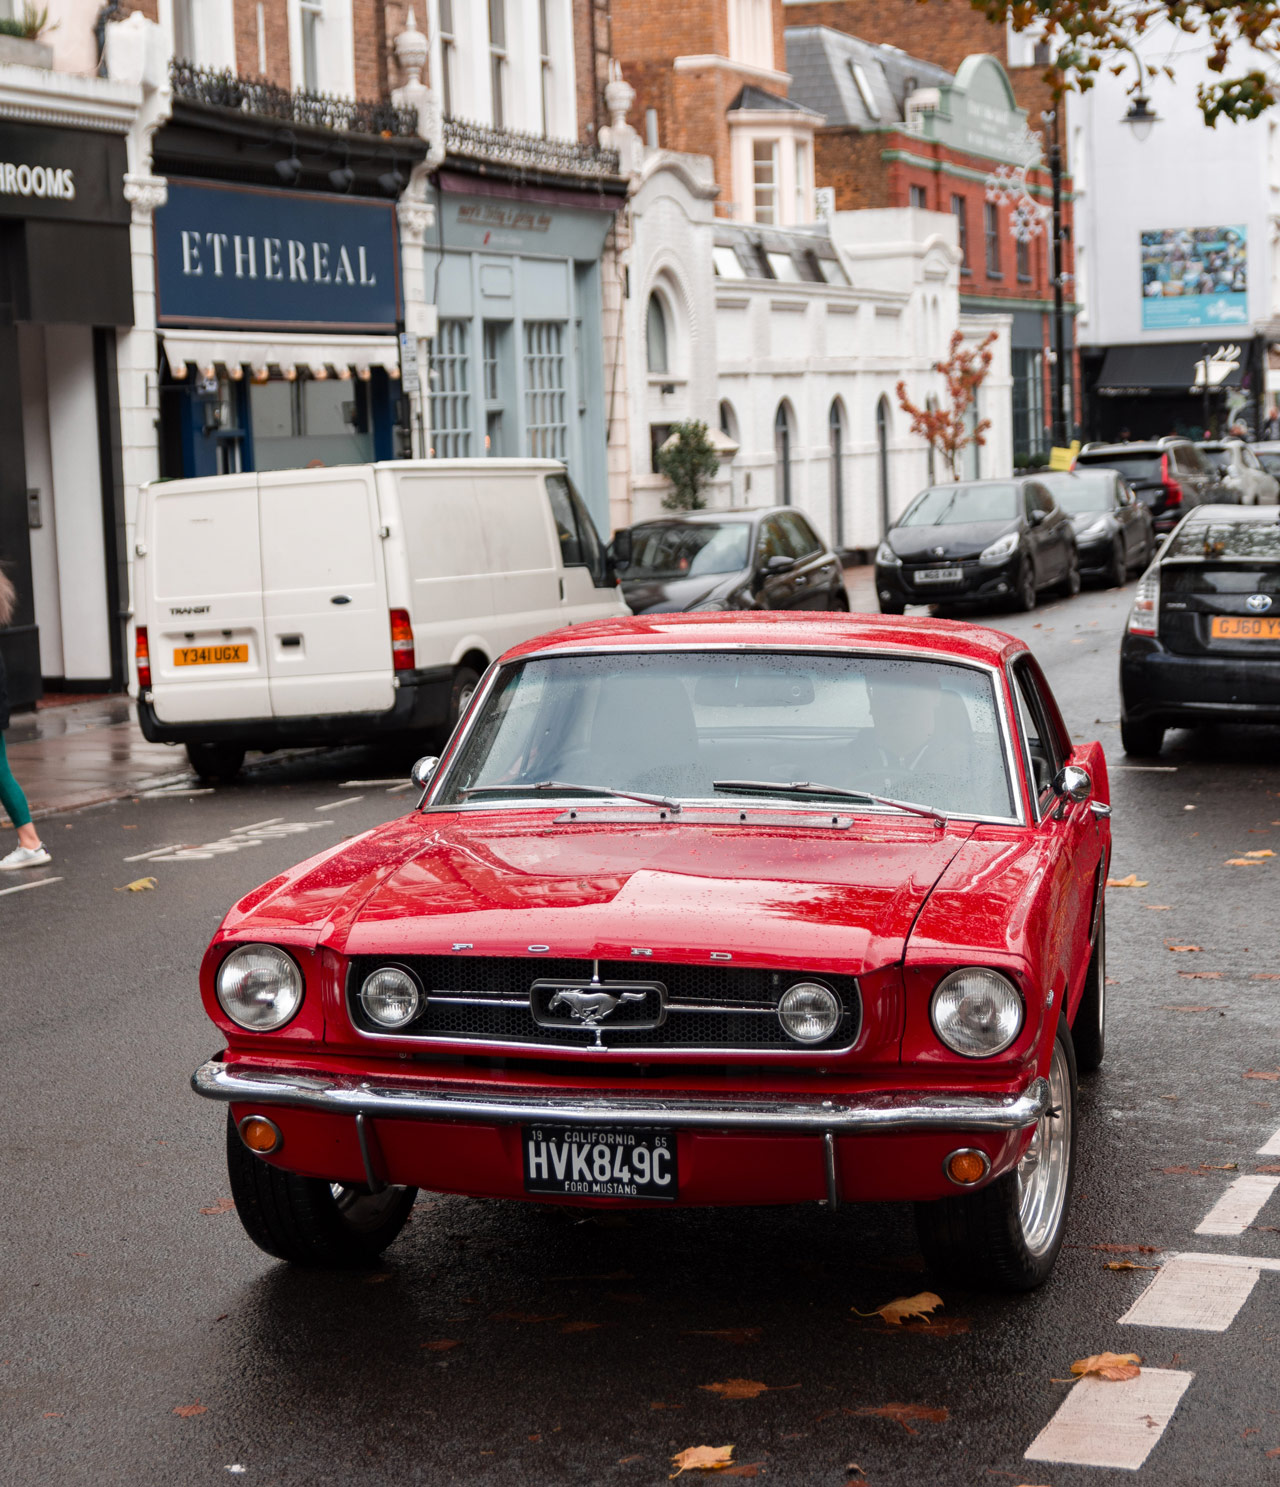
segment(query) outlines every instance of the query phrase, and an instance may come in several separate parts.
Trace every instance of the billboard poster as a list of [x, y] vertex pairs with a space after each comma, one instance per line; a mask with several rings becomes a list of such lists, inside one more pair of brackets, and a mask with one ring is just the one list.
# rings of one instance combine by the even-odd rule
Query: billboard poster
[[1144, 330], [1214, 327], [1248, 323], [1247, 267], [1247, 227], [1229, 226], [1141, 232], [1141, 256]]

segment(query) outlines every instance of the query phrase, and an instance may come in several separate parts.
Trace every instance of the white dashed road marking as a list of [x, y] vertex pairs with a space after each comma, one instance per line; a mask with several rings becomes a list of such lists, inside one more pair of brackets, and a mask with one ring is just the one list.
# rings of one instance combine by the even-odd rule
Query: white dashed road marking
[[1144, 1368], [1137, 1378], [1117, 1383], [1086, 1377], [1074, 1385], [1048, 1425], [1025, 1452], [1026, 1460], [1133, 1470], [1139, 1469], [1159, 1440], [1194, 1375], [1189, 1372]]
[[1225, 1263], [1215, 1256], [1180, 1255], [1168, 1260], [1151, 1284], [1119, 1322], [1144, 1326], [1221, 1332], [1228, 1328], [1254, 1288], [1259, 1276], [1258, 1268]]
[[304, 833], [333, 824], [331, 820], [296, 822], [285, 822], [281, 817], [268, 820], [237, 829], [224, 838], [195, 845], [187, 844], [163, 847], [124, 858], [125, 862], [160, 861], [205, 860], [283, 837]]
[[1280, 1183], [1280, 1177], [1257, 1175], [1246, 1175], [1235, 1180], [1206, 1216], [1196, 1230], [1196, 1234], [1233, 1236], [1242, 1234], [1255, 1219]]
[[316, 810], [322, 812], [340, 808], [352, 804], [357, 803], [365, 798], [363, 794], [349, 797], [314, 807]]
[[1280, 1156], [1280, 1130], [1277, 1130], [1259, 1150], [1257, 1155], [1262, 1156]]
[[384, 777], [376, 779], [349, 780], [340, 782], [339, 787], [344, 789], [361, 788], [370, 788], [400, 783], [398, 777]]
[[22, 892], [63, 881], [63, 877], [52, 877], [19, 884], [13, 887], [0, 889], [0, 896]]

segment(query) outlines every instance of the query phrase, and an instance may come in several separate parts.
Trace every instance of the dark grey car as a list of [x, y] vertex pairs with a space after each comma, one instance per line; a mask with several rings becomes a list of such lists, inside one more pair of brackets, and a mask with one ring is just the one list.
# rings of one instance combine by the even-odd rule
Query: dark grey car
[[1039, 477], [1071, 521], [1076, 534], [1081, 574], [1102, 580], [1107, 586], [1122, 586], [1131, 572], [1145, 570], [1155, 550], [1154, 524], [1149, 508], [1137, 498], [1120, 473], [1106, 468], [1045, 473]]
[[1190, 508], [1223, 498], [1220, 481], [1192, 442], [1184, 438], [1169, 436], [1158, 440], [1117, 444], [1088, 444], [1077, 455], [1075, 469], [1102, 467], [1119, 472], [1151, 512], [1156, 532], [1162, 534], [1171, 530]]
[[770, 609], [849, 610], [840, 558], [819, 538], [803, 514], [791, 507], [673, 513], [615, 533], [610, 549], [625, 599], [635, 614], [697, 610]]

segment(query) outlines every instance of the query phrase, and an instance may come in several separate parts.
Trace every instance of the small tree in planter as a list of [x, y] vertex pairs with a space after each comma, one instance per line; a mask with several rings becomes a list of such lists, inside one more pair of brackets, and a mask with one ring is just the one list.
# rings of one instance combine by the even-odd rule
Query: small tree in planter
[[981, 446], [985, 443], [984, 434], [991, 426], [991, 419], [985, 419], [970, 426], [966, 419], [976, 399], [978, 389], [988, 374], [992, 360], [992, 347], [998, 338], [994, 330], [976, 347], [965, 346], [962, 332], [956, 330], [952, 335], [947, 358], [933, 367], [944, 379], [946, 402], [938, 407], [918, 407], [907, 395], [905, 381], [898, 381], [896, 393], [900, 407], [911, 418], [911, 431], [923, 438], [944, 461], [953, 480], [958, 478], [960, 454], [970, 444]]
[[707, 424], [697, 419], [674, 424], [670, 434], [657, 453], [658, 471], [671, 482], [671, 490], [663, 499], [663, 508], [670, 510], [698, 510], [707, 507], [701, 492], [706, 482], [715, 476], [719, 467], [719, 457], [709, 437]]

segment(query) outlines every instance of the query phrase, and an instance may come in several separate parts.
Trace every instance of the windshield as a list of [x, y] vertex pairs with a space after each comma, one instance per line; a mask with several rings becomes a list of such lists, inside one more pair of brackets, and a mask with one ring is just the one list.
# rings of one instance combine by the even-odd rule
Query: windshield
[[934, 526], [1014, 520], [1020, 512], [1019, 489], [1012, 483], [954, 484], [929, 488], [919, 495], [898, 521], [898, 526]]
[[747, 568], [750, 524], [739, 522], [692, 524], [675, 522], [646, 524], [632, 529], [632, 559], [624, 570], [628, 579], [668, 580], [732, 573]]
[[[846, 655], [679, 651], [535, 658], [503, 668], [433, 805], [484, 805], [488, 786], [492, 803], [518, 800], [509, 787], [552, 781], [724, 803], [734, 791], [715, 792], [713, 781], [813, 782], [925, 804], [947, 814], [1011, 817], [1014, 813], [994, 690], [989, 674], [973, 668], [929, 661]], [[769, 795], [756, 791], [749, 798], [756, 809]]]
[[1155, 484], [1161, 481], [1161, 456], [1152, 454], [1128, 455], [1100, 454], [1096, 455], [1082, 454], [1077, 458], [1077, 466], [1097, 465], [1120, 472], [1132, 484]]
[[1213, 448], [1202, 445], [1198, 447], [1204, 459], [1211, 469], [1218, 472], [1229, 472], [1231, 468], [1231, 459], [1230, 452], [1223, 448]]
[[1111, 509], [1113, 502], [1114, 480], [1111, 474], [1095, 473], [1048, 475], [1039, 478], [1049, 488], [1061, 509], [1069, 515], [1078, 515]]

